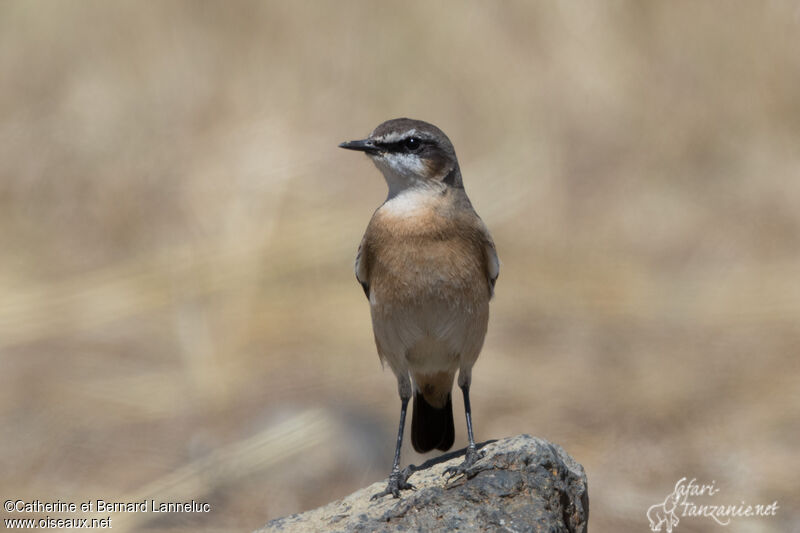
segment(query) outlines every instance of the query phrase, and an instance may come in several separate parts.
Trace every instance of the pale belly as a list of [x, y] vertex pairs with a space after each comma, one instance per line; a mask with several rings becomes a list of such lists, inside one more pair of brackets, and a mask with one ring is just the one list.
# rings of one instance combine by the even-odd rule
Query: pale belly
[[432, 374], [442, 372], [452, 372], [460, 367], [471, 367], [480, 352], [488, 323], [488, 296], [483, 286], [465, 288], [461, 282], [456, 286], [428, 277], [429, 284], [421, 288], [418, 278], [406, 286], [402, 295], [395, 293], [393, 298], [383, 298], [379, 290], [371, 293], [371, 311], [374, 333], [380, 356], [396, 371], [418, 374]]

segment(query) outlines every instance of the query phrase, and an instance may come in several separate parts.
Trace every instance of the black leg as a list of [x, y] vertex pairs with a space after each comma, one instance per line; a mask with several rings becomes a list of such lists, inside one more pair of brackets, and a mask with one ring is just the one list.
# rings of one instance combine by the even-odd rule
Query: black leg
[[464, 386], [462, 388], [465, 411], [466, 421], [469, 443], [468, 450], [476, 451], [476, 448], [473, 432], [471, 412], [471, 407], [469, 397], [469, 386]]
[[471, 407], [469, 397], [469, 385], [461, 386], [463, 394], [466, 422], [468, 434], [469, 444], [466, 450], [464, 462], [457, 466], [449, 467], [442, 473], [452, 479], [461, 475], [469, 475], [470, 471], [475, 464], [484, 454], [477, 451], [476, 445], [474, 439], [471, 412]]
[[395, 498], [399, 498], [401, 490], [414, 489], [416, 488], [407, 482], [408, 477], [413, 473], [413, 464], [401, 471], [399, 467], [406, 415], [409, 398], [402, 398], [401, 414], [400, 419], [394, 459], [387, 488], [383, 491], [372, 496], [371, 499], [375, 500], [391, 493]]

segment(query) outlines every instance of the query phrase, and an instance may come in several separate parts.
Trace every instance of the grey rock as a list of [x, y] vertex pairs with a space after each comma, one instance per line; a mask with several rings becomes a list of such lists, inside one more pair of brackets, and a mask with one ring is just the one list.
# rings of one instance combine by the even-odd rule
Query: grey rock
[[529, 435], [521, 435], [481, 444], [484, 455], [467, 478], [456, 479], [448, 483], [441, 474], [446, 467], [459, 464], [463, 459], [464, 450], [443, 455], [418, 466], [409, 481], [417, 487], [417, 491], [404, 491], [398, 500], [388, 496], [378, 501], [370, 501], [370, 497], [386, 487], [386, 479], [360, 490], [340, 500], [314, 510], [273, 520], [257, 532], [283, 532], [333, 531], [346, 532], [457, 530], [462, 531], [557, 532], [583, 533], [587, 531], [589, 507], [586, 475], [583, 468], [559, 446]]

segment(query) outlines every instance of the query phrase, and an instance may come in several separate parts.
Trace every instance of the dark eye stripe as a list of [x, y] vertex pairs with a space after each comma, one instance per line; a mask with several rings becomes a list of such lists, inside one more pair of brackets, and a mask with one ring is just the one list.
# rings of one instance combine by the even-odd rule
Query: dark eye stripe
[[[384, 149], [389, 152], [405, 153], [410, 151], [407, 146], [408, 139], [404, 139], [396, 142], [388, 143], [380, 143], [379, 147], [380, 146]], [[413, 152], [418, 152], [427, 144], [429, 144], [429, 142], [423, 139], [415, 138], [419, 142], [419, 147], [414, 149]]]

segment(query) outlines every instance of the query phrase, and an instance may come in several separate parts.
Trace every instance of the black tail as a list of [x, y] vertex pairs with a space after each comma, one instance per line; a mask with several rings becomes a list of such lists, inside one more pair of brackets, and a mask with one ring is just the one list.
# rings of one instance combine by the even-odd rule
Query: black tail
[[424, 453], [436, 448], [443, 451], [449, 450], [454, 442], [454, 426], [451, 395], [448, 394], [446, 405], [440, 409], [434, 407], [426, 401], [420, 392], [416, 392], [414, 397], [411, 433], [412, 445], [417, 452]]

